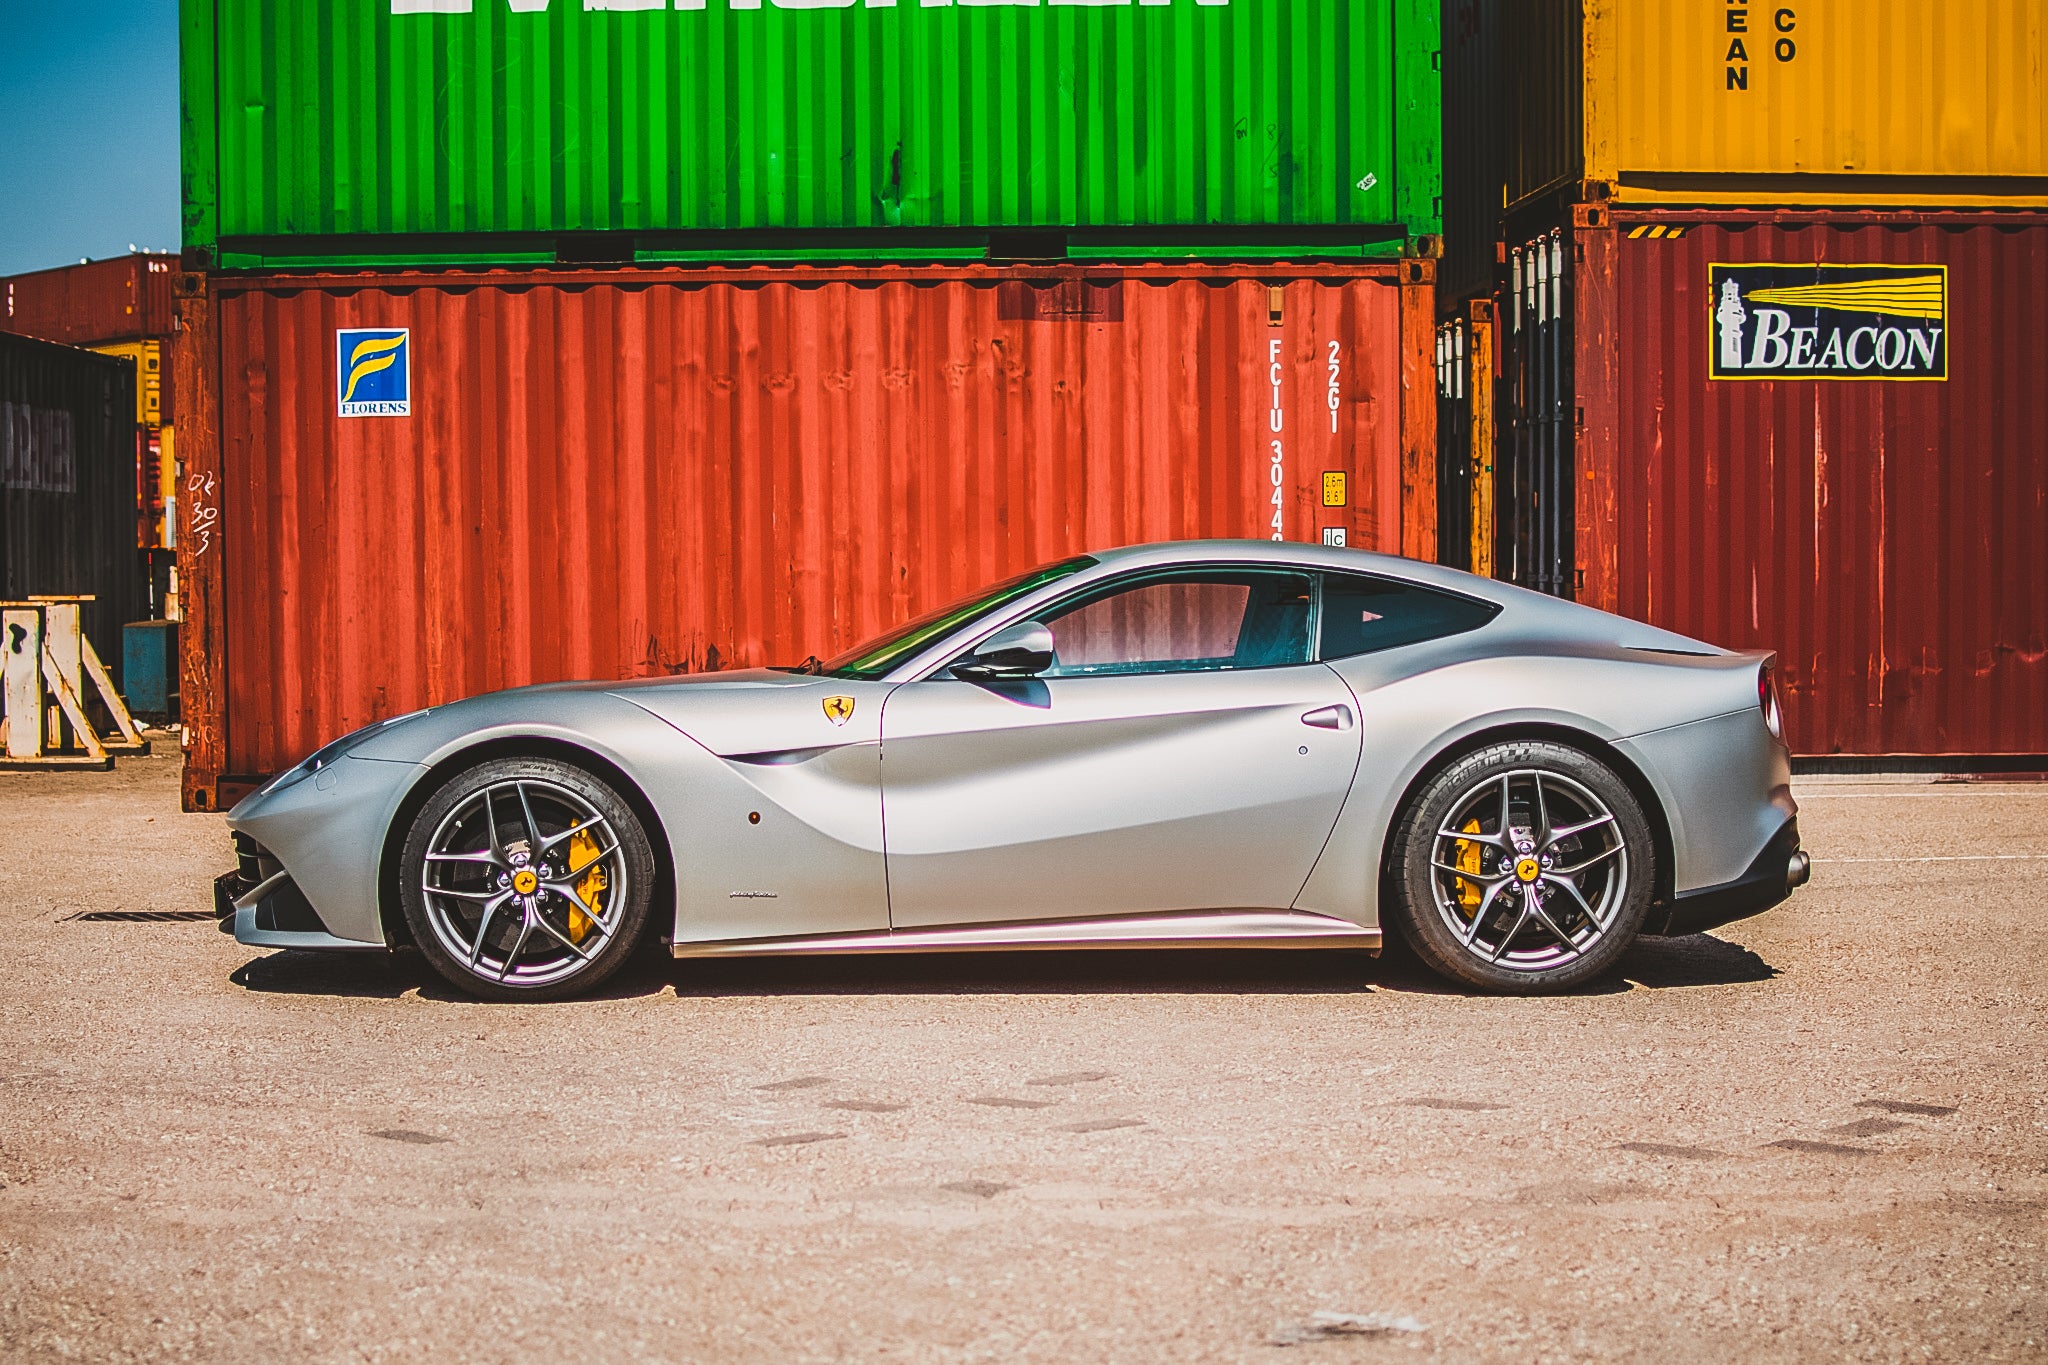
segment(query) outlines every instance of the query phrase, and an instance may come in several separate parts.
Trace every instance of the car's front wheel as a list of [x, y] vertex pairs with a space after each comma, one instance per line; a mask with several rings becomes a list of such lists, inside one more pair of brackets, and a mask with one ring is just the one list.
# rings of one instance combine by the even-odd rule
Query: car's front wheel
[[654, 852], [645, 831], [627, 802], [603, 779], [570, 763], [548, 758], [523, 757], [488, 760], [448, 778], [415, 816], [401, 854], [400, 889], [406, 919], [423, 954], [438, 972], [467, 993], [499, 1000], [550, 1000], [586, 992], [613, 973], [631, 956], [646, 924], [655, 876]]
[[1656, 852], [1648, 822], [1633, 792], [1609, 767], [1578, 749], [1555, 743], [1523, 741], [1491, 745], [1450, 765], [1422, 786], [1405, 809], [1392, 844], [1393, 920], [1423, 962], [1454, 981], [1505, 994], [1546, 994], [1572, 989], [1608, 969], [1637, 935], [1656, 885]]

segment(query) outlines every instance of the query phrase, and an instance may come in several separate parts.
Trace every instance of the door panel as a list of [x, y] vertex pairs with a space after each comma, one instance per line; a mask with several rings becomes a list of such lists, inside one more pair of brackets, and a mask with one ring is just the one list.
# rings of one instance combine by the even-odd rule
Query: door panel
[[[892, 926], [901, 927], [1185, 910], [1290, 907], [1322, 848], [1356, 770], [1361, 741], [1351, 692], [1330, 668], [1309, 666], [1146, 675], [1075, 676], [992, 684], [940, 679], [902, 685], [888, 697], [882, 717], [884, 817]], [[1341, 705], [1350, 719], [1342, 730], [1305, 723], [1304, 716]]]

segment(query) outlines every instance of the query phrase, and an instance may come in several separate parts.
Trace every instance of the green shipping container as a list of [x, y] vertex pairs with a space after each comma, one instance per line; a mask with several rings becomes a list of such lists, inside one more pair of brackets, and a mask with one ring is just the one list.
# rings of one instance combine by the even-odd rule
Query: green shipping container
[[980, 255], [996, 239], [995, 255], [1399, 254], [1439, 228], [1438, 0], [764, 0], [517, 0], [182, 0], [185, 240], [225, 265]]

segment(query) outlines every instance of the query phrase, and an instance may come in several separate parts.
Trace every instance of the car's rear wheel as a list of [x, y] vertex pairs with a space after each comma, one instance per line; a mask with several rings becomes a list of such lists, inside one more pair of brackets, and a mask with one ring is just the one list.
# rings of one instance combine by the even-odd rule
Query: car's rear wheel
[[1551, 742], [1511, 742], [1486, 747], [1439, 772], [1412, 798], [1397, 826], [1391, 869], [1397, 893], [1391, 910], [1400, 932], [1427, 965], [1460, 983], [1502, 993], [1541, 994], [1570, 990], [1610, 968], [1638, 933], [1656, 883], [1656, 852], [1648, 821], [1634, 793], [1609, 767], [1580, 750]]
[[411, 826], [401, 855], [400, 888], [404, 911], [419, 949], [438, 972], [464, 991], [490, 999], [540, 1001], [580, 994], [598, 985], [630, 957], [645, 928], [655, 876], [654, 849], [631, 807], [606, 781], [575, 765], [547, 757], [492, 759], [450, 777], [424, 804]]

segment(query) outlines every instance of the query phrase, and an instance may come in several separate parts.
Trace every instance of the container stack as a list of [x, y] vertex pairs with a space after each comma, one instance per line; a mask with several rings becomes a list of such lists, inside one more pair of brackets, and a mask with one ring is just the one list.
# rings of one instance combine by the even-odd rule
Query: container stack
[[334, 735], [384, 715], [496, 686], [786, 662], [832, 652], [998, 576], [1086, 548], [1183, 536], [1272, 537], [1435, 554], [1431, 355], [1441, 154], [1435, 0], [1172, 0], [1067, 6], [947, 4], [629, 6], [401, 0], [317, 9], [271, 0], [187, 0], [184, 9], [186, 259], [180, 287], [196, 398], [180, 432], [191, 495], [179, 548], [186, 585], [187, 804], [215, 806]]
[[123, 627], [144, 610], [143, 581], [133, 543], [136, 511], [132, 463], [136, 446], [135, 383], [131, 367], [88, 351], [0, 331], [0, 602], [30, 610], [37, 599], [58, 596], [73, 604], [72, 635], [81, 630], [118, 670]]
[[1498, 244], [1505, 186], [1505, 160], [1503, 0], [1444, 0], [1442, 11], [1442, 118], [1445, 142], [1443, 255], [1439, 264], [1437, 349], [1439, 414], [1438, 548], [1441, 562], [1487, 575], [1494, 574], [1494, 429], [1498, 336], [1496, 307]]
[[[1446, 151], [1453, 188], [1499, 144], [1499, 368], [1495, 546], [1501, 576], [1734, 647], [1776, 648], [1794, 751], [1811, 756], [2048, 754], [2048, 334], [2048, 17], [2030, 0], [1790, 0], [1783, 5], [1544, 1], [1496, 10], [1456, 0], [1445, 13], [1470, 9], [1505, 64], [1503, 113]], [[1454, 232], [1452, 273], [1472, 266]], [[1464, 95], [1447, 76], [1447, 106]]]
[[139, 252], [125, 256], [0, 278], [0, 330], [92, 350], [128, 361], [135, 368], [134, 545], [141, 557], [123, 552], [108, 573], [140, 575], [146, 594], [143, 608], [153, 617], [177, 616], [174, 574], [177, 469], [174, 438], [175, 402], [169, 384], [176, 326], [172, 284], [179, 258], [165, 253]]

